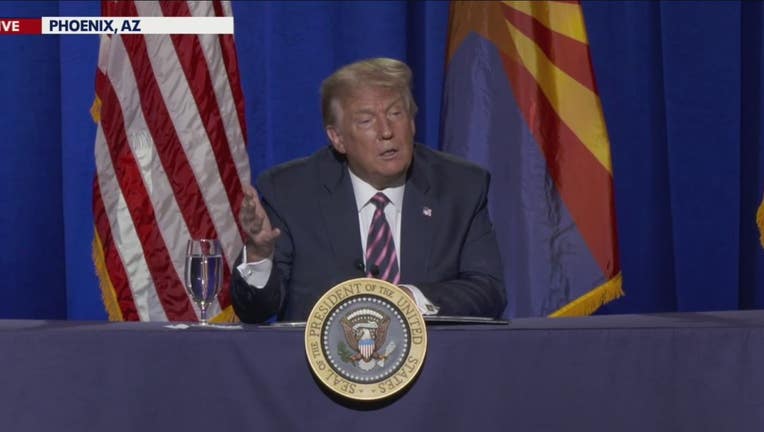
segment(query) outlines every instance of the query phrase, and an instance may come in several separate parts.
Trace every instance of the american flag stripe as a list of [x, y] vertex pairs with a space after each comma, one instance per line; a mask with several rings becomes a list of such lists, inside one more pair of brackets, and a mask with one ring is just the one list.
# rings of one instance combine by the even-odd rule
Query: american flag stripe
[[[164, 83], [168, 87], [177, 86], [176, 78], [169, 74], [178, 73], [172, 68], [159, 68], [154, 71], [148, 52], [147, 41], [163, 38], [165, 36], [148, 35], [146, 36], [127, 36], [122, 38], [129, 57], [133, 66], [142, 108], [151, 134], [157, 142], [157, 154], [168, 173], [169, 182], [178, 201], [183, 216], [193, 236], [210, 236], [214, 230], [201, 189], [207, 185], [197, 177], [192, 161], [209, 157], [202, 146], [185, 149], [183, 143], [194, 144], [194, 141], [202, 139], [201, 132], [192, 125], [179, 132], [175, 127], [171, 112], [176, 114], [178, 123], [189, 120], [183, 104], [187, 95], [178, 89], [175, 95], [169, 87], [163, 94], [161, 87]], [[172, 61], [172, 56], [157, 62], [157, 67]], [[157, 81], [155, 73], [163, 77], [161, 82]], [[153, 51], [154, 56], [166, 54]]]
[[[233, 182], [240, 188], [237, 194], [241, 195], [241, 185], [234, 171], [233, 178], [221, 180], [218, 169], [214, 168], [204, 161], [217, 161], [216, 167], [233, 165], [229, 151], [228, 158], [221, 162], [210, 143], [211, 130], [218, 130], [224, 126], [206, 128], [201, 113], [207, 111], [218, 110], [216, 106], [194, 106], [194, 100], [210, 99], [211, 89], [204, 89], [204, 97], [194, 97], [199, 81], [183, 73], [184, 66], [178, 54], [184, 50], [184, 45], [177, 49], [166, 36], [147, 36], [145, 40], [145, 59], [150, 63], [155, 74], [163, 79], [155, 79], [155, 75], [146, 75], [147, 87], [156, 84], [156, 89], [163, 97], [154, 99], [158, 106], [144, 111], [166, 113], [167, 118], [156, 122], [156, 129], [169, 122], [173, 127], [164, 126], [166, 130], [174, 130], [183, 154], [187, 155], [187, 162], [176, 156], [178, 150], [167, 151], [165, 165], [174, 164], [176, 169], [192, 171], [189, 175], [196, 179], [198, 187], [191, 189], [204, 204], [189, 205], [183, 211], [189, 224], [199, 226], [194, 237], [219, 237], [223, 245], [241, 245], [240, 235], [236, 227], [236, 221], [225, 191], [224, 182]], [[226, 266], [223, 272], [224, 285], [229, 283], [231, 265], [235, 259], [236, 249], [227, 246], [225, 253]], [[138, 3], [137, 11], [142, 15], [152, 16], [161, 13], [157, 3]], [[227, 292], [218, 296], [224, 308], [231, 304]], [[180, 197], [184, 186], [179, 183], [175, 195]], [[210, 309], [211, 315], [217, 312], [218, 307], [214, 302]], [[199, 56], [194, 61], [204, 63], [203, 57]], [[195, 40], [197, 36], [183, 36]], [[141, 50], [137, 50], [138, 55], [144, 54]], [[178, 268], [181, 275], [183, 266]]]
[[[234, 101], [238, 98], [244, 99], [240, 89], [236, 92], [232, 89], [233, 81], [224, 62], [219, 61], [219, 55], [227, 56], [226, 49], [221, 40], [222, 38], [215, 35], [200, 35], [199, 39], [204, 57], [209, 68], [209, 73], [213, 86], [215, 97], [219, 111], [224, 140], [232, 159], [232, 168], [241, 180], [248, 184], [250, 180], [250, 170], [247, 151], [245, 147], [238, 144], [244, 142], [243, 117], [243, 103], [239, 108]], [[242, 195], [234, 195], [230, 200], [235, 204], [241, 204], [237, 203], [235, 198]], [[236, 183], [238, 187], [238, 193], [242, 193], [241, 183]], [[236, 78], [238, 84], [238, 71], [236, 71]], [[196, 14], [196, 10], [191, 12]]]
[[[229, 87], [222, 62], [217, 61], [214, 65], [210, 65], [209, 58], [211, 49], [221, 50], [216, 35], [201, 35], [186, 38], [184, 34], [171, 36], [177, 54], [188, 82], [192, 84], [190, 88], [212, 145], [229, 201], [236, 202], [235, 197], [242, 195], [242, 188], [231, 152], [217, 95], [221, 91], [221, 87]], [[180, 16], [191, 16], [187, 3], [181, 2], [164, 2], [160, 4], [165, 15]], [[214, 13], [210, 3], [195, 3], [195, 9], [207, 16]], [[208, 67], [204, 68], [197, 67], [203, 58]], [[214, 76], [221, 78], [213, 81]]]
[[[210, 207], [216, 230], [224, 244], [236, 244], [240, 242], [240, 232], [225, 227], [237, 227], [234, 215], [238, 214], [242, 195], [242, 181], [250, 183], [248, 158], [245, 147], [238, 144], [244, 141], [227, 71], [220, 57], [223, 51], [217, 35], [199, 35], [195, 37], [176, 35], [172, 39], [180, 64], [188, 82], [192, 83], [190, 90], [198, 107], [198, 111], [210, 141], [222, 179], [222, 183], [225, 187], [230, 208]], [[209, 16], [214, 14], [213, 6], [210, 2], [172, 3], [165, 2], [160, 4], [163, 15], [181, 16]], [[239, 249], [227, 248], [225, 258], [229, 271], [223, 271], [224, 283], [228, 284], [232, 267]], [[229, 291], [224, 291], [218, 298], [223, 307], [230, 305]], [[138, 10], [142, 15], [158, 12], [148, 10], [144, 12], [142, 8], [152, 4], [138, 4]], [[198, 65], [202, 57], [208, 67], [199, 69]]]
[[[189, 85], [188, 92], [195, 102], [198, 109], [185, 111], [189, 116], [182, 121], [189, 129], [206, 132], [206, 136], [200, 139], [210, 144], [200, 146], [195, 143], [184, 143], [184, 147], [191, 152], [190, 157], [212, 158], [217, 161], [218, 170], [204, 170], [196, 172], [197, 180], [203, 183], [202, 190], [213, 197], [206, 197], [215, 228], [223, 244], [231, 244], [240, 234], [233, 230], [225, 230], [226, 226], [236, 226], [235, 213], [231, 204], [236, 202], [236, 197], [242, 197], [242, 187], [226, 134], [227, 125], [223, 123], [221, 111], [217, 102], [215, 87], [229, 87], [224, 74], [224, 69], [220, 68], [216, 75], [224, 80], [214, 84], [209, 69], [197, 67], [201, 62], [207, 63], [200, 40], [205, 39], [207, 46], [213, 41], [219, 52], [219, 45], [214, 35], [201, 35], [197, 37], [174, 35], [172, 37], [176, 55], [171, 52], [173, 47], [169, 45], [154, 47], [150, 39], [148, 45], [156, 51], [163, 60], [159, 66], [167, 69], [167, 74], [174, 70], [182, 70]], [[166, 14], [172, 12], [173, 16], [187, 14], [187, 10], [172, 11], [171, 3], [162, 3], [162, 7]], [[228, 206], [213, 206], [211, 202], [223, 202], [223, 198], [214, 196], [223, 193], [227, 195]], [[234, 250], [227, 250], [226, 261], [232, 264], [236, 257]], [[242, 146], [238, 156], [246, 161], [246, 155]], [[138, 11], [142, 12], [145, 6], [141, 4]], [[183, 109], [179, 105], [172, 112]], [[236, 118], [235, 113], [231, 111], [230, 116]], [[178, 91], [176, 87], [167, 92]], [[176, 5], [185, 5], [185, 3], [172, 3]], [[200, 155], [202, 149], [206, 154]], [[218, 60], [217, 65], [222, 65]]]
[[[199, 102], [213, 99], [208, 95], [213, 92], [209, 87], [200, 92], [199, 80], [187, 79], [195, 85], [184, 88], [182, 79], [177, 85], [167, 85], [172, 83], [165, 80], [159, 83], [162, 92], [180, 91], [187, 96], [183, 98], [164, 97], [169, 101], [181, 101], [195, 98], [200, 110], [185, 109], [179, 104], [175, 105], [168, 103], [168, 109], [174, 123], [183, 125], [190, 130], [197, 131], [195, 136], [188, 140], [181, 139], [184, 149], [187, 153], [190, 161], [190, 167], [193, 171], [207, 205], [209, 221], [214, 231], [224, 245], [241, 245], [240, 236], [230, 201], [232, 197], [241, 196], [241, 184], [225, 138], [220, 142], [220, 135], [224, 127], [223, 123], [212, 125], [208, 123], [201, 116], [201, 112], [213, 113], [211, 118], [219, 118], [220, 114], [216, 104], [200, 104]], [[147, 39], [147, 46], [151, 52], [155, 52], [164, 60], [155, 67], [158, 73], [170, 74], [184, 66], [180, 63], [176, 63], [172, 45], [168, 44], [156, 47], [157, 39]], [[230, 278], [230, 263], [235, 261], [238, 248], [224, 248], [226, 265], [223, 271], [223, 283], [227, 285]], [[220, 294], [219, 299], [224, 307], [231, 305], [227, 292]], [[205, 160], [217, 161], [217, 171], [205, 167]], [[183, 45], [177, 47], [176, 52], [183, 52]], [[234, 184], [226, 191], [225, 184]], [[228, 172], [221, 177], [219, 172], [224, 172], [224, 168]], [[216, 236], [203, 233], [197, 236]], [[204, 57], [196, 56], [196, 61]], [[210, 232], [207, 228], [202, 232]]]
[[[182, 283], [182, 268], [183, 256], [170, 253], [174, 245], [166, 242], [180, 241], [179, 236], [161, 235], [170, 227], [160, 227], [157, 215], [166, 215], [177, 221], [167, 203], [173, 202], [173, 196], [185, 191], [194, 191], [192, 184], [183, 185], [189, 181], [170, 181], [172, 192], [164, 192], [160, 186], [164, 170], [179, 172], [172, 162], [179, 159], [177, 149], [163, 151], [161, 145], [154, 145], [154, 136], [164, 142], [169, 148], [178, 147], [172, 139], [166, 139], [171, 129], [163, 115], [166, 111], [155, 85], [154, 74], [147, 56], [140, 57], [143, 36], [121, 37], [111, 38], [110, 59], [115, 63], [108, 65], [107, 73], [111, 74], [104, 82], [121, 92], [110, 99], [111, 104], [104, 103], [104, 110], [121, 107], [125, 114], [124, 123], [116, 117], [107, 115], [105, 110], [103, 116], [117, 121], [125, 136], [109, 140], [109, 147], [127, 156], [135, 163], [126, 166], [129, 176], [123, 176], [117, 171], [117, 180], [132, 179], [132, 184], [120, 184], [122, 191], [130, 191], [125, 195], [135, 228], [140, 235], [142, 250], [136, 249], [131, 250], [132, 255], [144, 255], [150, 271], [150, 281], [134, 285], [133, 290], [155, 292], [167, 314], [183, 320], [194, 320], [195, 314]], [[135, 267], [135, 278], [145, 278], [149, 276]], [[146, 302], [155, 308], [160, 308], [151, 295]], [[194, 210], [189, 206], [181, 211], [188, 215]], [[158, 314], [152, 314], [150, 320], [162, 319]], [[158, 155], [160, 163], [152, 163]]]
[[[244, 137], [243, 104], [233, 40], [209, 36], [134, 35], [103, 37], [97, 84], [102, 103], [101, 114], [102, 139], [96, 139], [96, 154], [101, 156], [97, 174], [103, 211], [109, 218], [106, 231], [97, 225], [99, 239], [103, 243], [107, 278], [122, 267], [125, 276], [122, 283], [111, 283], [118, 298], [127, 298], [125, 290], [131, 295], [140, 320], [195, 320], [197, 315], [183, 285], [185, 243], [191, 237], [219, 238], [224, 248], [226, 263], [223, 291], [209, 311], [212, 316], [224, 310], [231, 314], [228, 287], [231, 266], [243, 242], [235, 215], [242, 198], [242, 183], [251, 181]], [[103, 2], [103, 14], [110, 16], [213, 15], [216, 9], [231, 14], [228, 2], [213, 6], [204, 2], [174, 2], [170, 4], [130, 2]], [[109, 260], [108, 256], [119, 257], [119, 265]], [[94, 212], [98, 213], [99, 203], [94, 203]], [[136, 319], [128, 313], [123, 319]], [[228, 78], [236, 75], [235, 83]]]
[[[154, 209], [135, 157], [130, 149], [122, 112], [117, 96], [109, 80], [98, 72], [97, 89], [100, 98], [103, 102], [101, 118], [102, 134], [97, 134], [97, 146], [102, 141], [110, 153], [105, 157], [96, 156], [103, 164], [98, 171], [103, 174], [101, 187], [105, 206], [113, 219], [112, 229], [121, 257], [126, 264], [130, 286], [141, 320], [162, 320], [165, 316], [164, 310], [176, 312], [185, 319], [192, 319], [193, 311], [172, 265], [166, 246], [157, 226]], [[116, 185], [110, 178], [116, 179]]]
[[103, 204], [98, 178], [94, 182], [94, 222], [95, 226], [94, 251], [94, 260], [98, 263], [101, 258], [99, 270], [102, 282], [104, 301], [111, 307], [107, 307], [110, 320], [116, 321], [126, 320], [131, 321], [139, 319], [131, 291], [122, 289], [118, 291], [115, 287], [127, 286], [128, 281], [124, 266], [115, 247], [104, 248], [103, 244], [114, 245], [107, 214]]
[[[170, 250], [177, 250], [185, 245], [182, 239], [188, 238], [188, 229], [181, 219], [176, 216], [180, 213], [172, 191], [162, 166], [153, 155], [156, 153], [154, 141], [148, 130], [142, 111], [137, 108], [129, 111], [130, 117], [127, 121], [126, 128], [140, 133], [127, 134], [127, 146], [122, 145], [121, 151], [127, 150], [136, 160], [153, 209], [157, 209], [156, 214], [156, 224], [161, 233], [161, 238], [167, 242]], [[108, 87], [113, 82], [117, 84], [113, 88], [115, 101], [119, 107], [136, 107], [140, 105], [137, 87], [121, 38], [108, 39], [111, 64], [102, 65], [98, 75], [98, 82]], [[184, 262], [182, 255], [173, 255], [172, 260], [177, 279], [181, 281]], [[185, 289], [176, 291], [173, 297], [167, 300], [172, 304], [185, 297]], [[143, 257], [143, 251], [132, 247], [131, 252], [133, 261]], [[146, 284], [141, 282], [139, 291], [144, 289], [154, 291], [152, 282]], [[155, 244], [150, 247], [151, 251], [157, 248], [164, 250], [164, 246]], [[112, 72], [111, 81], [103, 73], [108, 70]], [[151, 301], [142, 304], [155, 304]], [[190, 302], [186, 307], [190, 310]], [[138, 275], [144, 275], [139, 270]]]
[[[172, 278], [173, 276], [166, 273], [171, 273], [173, 269], [175, 274], [175, 280], [176, 278], [178, 283], [180, 281], [179, 273], [177, 271], [178, 266], [177, 265], [178, 261], [182, 262], [182, 256], [180, 256], [175, 260], [175, 264], [169, 269], [165, 266], [162, 267], [162, 269], [166, 270], [165, 274], [163, 275], [152, 274], [152, 280], [156, 281], [158, 279], [164, 277], [168, 277]], [[170, 298], [170, 302], [168, 306], [178, 307], [176, 305], [179, 299], [186, 299], [187, 304], [187, 297], [185, 297], [185, 292], [180, 286], [181, 291], [177, 292], [175, 296]], [[159, 254], [161, 256], [164, 251], [166, 254], [166, 249], [162, 243], [158, 242], [153, 244], [151, 249], [151, 253], [155, 255]], [[171, 281], [171, 284], [157, 285], [162, 286], [167, 285], [173, 287], [179, 284], [177, 283], [172, 283], [176, 281]], [[131, 114], [140, 113], [140, 110], [134, 110]], [[123, 57], [125, 56], [112, 55], [112, 57]], [[151, 186], [151, 182], [147, 181], [147, 186]], [[136, 104], [128, 105], [128, 107], [133, 106], [135, 108]], [[131, 68], [122, 68], [122, 70], [128, 70]], [[153, 261], [150, 256], [148, 261]], [[133, 91], [134, 94], [138, 92]], [[161, 290], [164, 292], [167, 290]], [[156, 192], [155, 190], [151, 193]], [[122, 75], [127, 75], [126, 73]], [[172, 200], [169, 201], [172, 202]]]
[[[191, 109], [193, 100], [192, 89], [189, 85], [192, 81], [184, 79], [177, 53], [167, 36], [150, 35], [144, 38], [136, 38], [133, 48], [129, 53], [134, 65], [141, 65], [145, 73], [135, 75], [144, 77], [137, 87], [144, 102], [144, 111], [152, 114], [151, 118], [155, 120], [150, 127], [157, 136], [168, 132], [166, 152], [159, 146], [159, 155], [164, 165], [170, 167], [174, 173], [180, 173], [180, 180], [173, 183], [175, 195], [182, 204], [181, 210], [191, 229], [192, 237], [219, 237], [224, 245], [235, 244], [235, 239], [220, 234], [230, 232], [238, 237], [238, 232], [222, 229], [227, 224], [236, 227], [236, 222], [220, 196], [224, 191], [217, 171], [204, 162], [215, 160], [215, 155], [211, 152], [206, 132], [200, 119], [198, 110]], [[136, 14], [148, 16], [155, 16], [163, 14], [156, 2], [136, 3]], [[229, 247], [226, 251], [229, 264], [233, 262], [233, 250]], [[209, 211], [210, 207], [223, 214], [214, 219]], [[224, 281], [228, 283], [230, 266], [224, 270]], [[213, 304], [210, 311], [212, 316], [220, 308]], [[182, 265], [177, 271], [182, 275]], [[196, 36], [184, 36], [194, 40]], [[219, 221], [227, 216], [229, 220]], [[163, 97], [153, 97], [159, 93]], [[221, 205], [214, 206], [215, 201]]]
[[[232, 97], [226, 96], [222, 100], [218, 94], [218, 99], [224, 112], [226, 112], [225, 107], [227, 103], [231, 103], [235, 106], [239, 128], [239, 132], [242, 137], [246, 137], [246, 124], [244, 111], [245, 107], [240, 75], [238, 67], [237, 55], [232, 34], [219, 35], [218, 39], [221, 46], [221, 52], [229, 83], [227, 87], [232, 93]], [[218, 0], [214, 0], [213, 4], [215, 12], [215, 16], [232, 16], [232, 10], [229, 2], [222, 3]], [[241, 160], [237, 158], [237, 169], [242, 179], [248, 182], [250, 174], [249, 167], [248, 158], [244, 152], [245, 157]], [[232, 151], [236, 157], [237, 151], [233, 148]], [[237, 140], [230, 140], [233, 145]], [[221, 100], [226, 102], [221, 104]]]

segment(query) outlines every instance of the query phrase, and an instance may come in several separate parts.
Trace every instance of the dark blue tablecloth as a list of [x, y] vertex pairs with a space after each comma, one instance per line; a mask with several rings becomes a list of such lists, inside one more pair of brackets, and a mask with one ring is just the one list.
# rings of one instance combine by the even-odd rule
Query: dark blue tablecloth
[[237, 330], [203, 329], [172, 330], [159, 323], [101, 323], [34, 321], [0, 321], [0, 431], [287, 431], [291, 430], [362, 431], [498, 430], [527, 431], [764, 431], [764, 311], [730, 312], [516, 320], [508, 325], [430, 326], [427, 358], [419, 378], [409, 390], [393, 401], [369, 405], [347, 403], [324, 392], [308, 370], [301, 329], [248, 326]]

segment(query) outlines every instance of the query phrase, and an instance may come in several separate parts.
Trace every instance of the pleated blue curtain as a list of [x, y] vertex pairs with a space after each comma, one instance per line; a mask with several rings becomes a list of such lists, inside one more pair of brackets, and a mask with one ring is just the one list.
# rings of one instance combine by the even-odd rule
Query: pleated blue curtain
[[[42, 317], [66, 318], [66, 294], [62, 180], [62, 157], [64, 153], [61, 143], [61, 77], [59, 48], [57, 39], [35, 36], [2, 36], [0, 40], [0, 55], [3, 60], [0, 69], [0, 91], [4, 100], [0, 107], [0, 273], [0, 318]], [[34, 17], [59, 15], [58, 2], [10, 2], [0, 6], [0, 17]]]
[[617, 212], [626, 299], [609, 304], [606, 310], [612, 312], [732, 309], [764, 307], [764, 254], [758, 242], [755, 223], [756, 204], [760, 201], [764, 184], [761, 125], [762, 3], [741, 1], [695, 2], [587, 2], [583, 4], [600, 94], [611, 139]]
[[383, 56], [396, 58], [407, 62], [414, 71], [414, 94], [421, 109], [417, 118], [417, 140], [437, 148], [448, 14], [448, 2], [365, 1], [349, 2], [297, 2], [234, 2], [237, 32], [236, 39], [246, 98], [251, 162], [255, 173], [276, 163], [305, 155], [328, 143], [321, 122], [318, 90], [322, 80], [342, 65], [365, 58]]
[[[764, 308], [764, 256], [755, 227], [755, 211], [764, 190], [764, 155], [762, 139], [762, 3], [742, 1], [691, 2], [583, 2], [597, 82], [610, 135], [625, 297], [604, 307], [603, 313], [617, 313]], [[90, 118], [98, 44], [95, 36], [2, 36], [0, 50], [4, 60], [0, 82], [6, 102], [0, 105], [0, 248], [0, 268], [4, 271], [0, 288], [0, 318], [106, 319], [91, 261], [92, 222], [91, 199], [95, 126]], [[237, 46], [246, 103], [249, 150], [253, 175], [274, 164], [308, 154], [327, 143], [320, 121], [318, 91], [321, 80], [337, 67], [360, 58], [389, 55], [407, 61], [415, 71], [415, 95], [421, 110], [417, 119], [417, 140], [438, 148], [448, 12], [447, 2], [262, 2], [234, 1]], [[2, 2], [0, 16], [21, 17], [99, 15], [99, 2], [64, 1], [56, 2]]]

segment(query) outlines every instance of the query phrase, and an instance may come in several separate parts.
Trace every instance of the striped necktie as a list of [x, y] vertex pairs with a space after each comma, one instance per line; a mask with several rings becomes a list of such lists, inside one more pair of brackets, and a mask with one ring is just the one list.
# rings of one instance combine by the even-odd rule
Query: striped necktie
[[366, 246], [366, 262], [367, 276], [372, 277], [377, 277], [397, 285], [400, 276], [397, 255], [392, 233], [384, 212], [384, 208], [390, 201], [382, 192], [378, 192], [370, 200], [376, 207], [369, 229]]

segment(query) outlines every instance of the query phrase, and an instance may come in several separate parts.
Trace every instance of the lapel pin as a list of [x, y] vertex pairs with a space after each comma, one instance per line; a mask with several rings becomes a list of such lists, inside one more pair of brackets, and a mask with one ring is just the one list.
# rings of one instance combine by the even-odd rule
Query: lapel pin
[[432, 209], [426, 206], [422, 208], [422, 214], [427, 217], [431, 217], [432, 215]]

